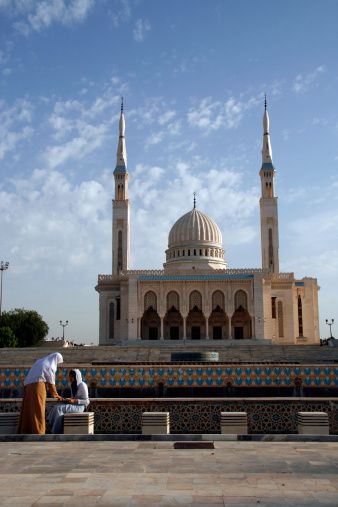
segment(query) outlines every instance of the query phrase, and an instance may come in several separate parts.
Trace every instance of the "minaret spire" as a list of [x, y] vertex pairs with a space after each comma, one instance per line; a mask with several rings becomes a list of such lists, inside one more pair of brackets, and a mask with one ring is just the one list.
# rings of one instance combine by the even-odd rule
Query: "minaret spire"
[[122, 270], [129, 269], [130, 247], [130, 207], [128, 195], [128, 182], [127, 157], [125, 141], [125, 125], [123, 97], [121, 97], [121, 106], [119, 124], [119, 137], [117, 151], [117, 160], [114, 172], [115, 188], [115, 197], [113, 201], [113, 264], [112, 271], [113, 275], [118, 275]]
[[266, 93], [265, 95], [264, 105], [263, 124], [263, 137], [262, 158], [262, 162], [263, 164], [268, 163], [272, 164], [272, 152], [270, 140], [269, 127], [269, 117], [267, 109], [267, 104]]
[[266, 94], [264, 101], [263, 126], [263, 137], [262, 160], [262, 164], [260, 172], [261, 184], [260, 214], [261, 222], [261, 237], [262, 259], [262, 267], [277, 275], [279, 271], [279, 243], [277, 198], [275, 192], [275, 169], [272, 160], [272, 154], [269, 131], [269, 118], [267, 108]]
[[193, 192], [193, 209], [196, 209], [196, 192]]
[[121, 97], [121, 110], [119, 124], [119, 138], [117, 152], [117, 160], [116, 167], [124, 167], [126, 171], [127, 169], [127, 156], [125, 140], [125, 127], [124, 108], [123, 97]]

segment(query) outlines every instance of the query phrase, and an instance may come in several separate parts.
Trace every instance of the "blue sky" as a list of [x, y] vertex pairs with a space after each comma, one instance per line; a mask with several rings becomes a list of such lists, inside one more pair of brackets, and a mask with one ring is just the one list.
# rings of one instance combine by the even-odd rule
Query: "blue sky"
[[277, 173], [281, 270], [318, 278], [322, 336], [327, 336], [326, 318], [337, 317], [338, 239], [338, 50], [338, 2], [297, 1], [139, 0], [0, 0], [0, 259], [11, 262], [4, 276], [3, 309], [22, 307], [36, 309], [48, 322], [51, 337], [61, 335], [60, 319], [70, 321], [66, 334], [77, 341], [98, 342], [98, 296], [94, 289], [98, 273], [111, 273], [111, 208], [120, 98], [124, 95], [132, 225], [132, 268], [161, 268], [171, 224], [192, 206], [192, 191], [197, 191], [197, 206], [216, 220], [222, 231], [228, 267], [260, 267], [259, 204], [263, 100], [267, 92], [273, 157]]

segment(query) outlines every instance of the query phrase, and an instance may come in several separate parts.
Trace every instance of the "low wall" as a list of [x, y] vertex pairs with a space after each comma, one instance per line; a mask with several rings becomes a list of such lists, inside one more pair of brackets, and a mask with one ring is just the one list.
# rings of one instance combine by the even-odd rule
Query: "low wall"
[[[93, 398], [88, 410], [95, 412], [95, 433], [101, 433], [134, 434], [141, 433], [141, 416], [143, 411], [168, 411], [170, 415], [170, 421], [171, 433], [199, 434], [204, 433], [220, 433], [220, 412], [225, 411], [246, 411], [248, 415], [248, 430], [250, 434], [297, 433], [297, 412], [302, 411], [322, 411], [328, 413], [329, 419], [330, 434], [338, 434], [338, 403], [331, 399], [323, 398], [243, 398], [239, 399], [213, 398], [196, 399], [190, 398], [153, 398], [121, 399]], [[0, 399], [0, 412], [12, 412], [19, 411], [21, 406], [21, 399]], [[47, 401], [47, 413], [54, 402], [52, 399]]]

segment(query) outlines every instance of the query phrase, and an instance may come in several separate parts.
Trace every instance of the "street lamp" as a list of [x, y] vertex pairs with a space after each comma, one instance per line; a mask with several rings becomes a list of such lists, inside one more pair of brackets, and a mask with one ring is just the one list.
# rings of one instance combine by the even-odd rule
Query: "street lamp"
[[63, 328], [63, 339], [64, 341], [65, 332], [65, 328], [68, 324], [68, 320], [64, 321], [66, 322], [64, 324], [60, 319], [60, 324]]
[[330, 323], [328, 319], [326, 319], [326, 324], [329, 326], [330, 330], [330, 338], [333, 338], [331, 328], [334, 323], [334, 318], [333, 320], [332, 318]]
[[3, 272], [8, 269], [9, 265], [9, 262], [1, 261], [0, 262], [1, 279], [0, 286], [0, 317], [1, 319], [2, 311], [2, 290], [3, 276]]

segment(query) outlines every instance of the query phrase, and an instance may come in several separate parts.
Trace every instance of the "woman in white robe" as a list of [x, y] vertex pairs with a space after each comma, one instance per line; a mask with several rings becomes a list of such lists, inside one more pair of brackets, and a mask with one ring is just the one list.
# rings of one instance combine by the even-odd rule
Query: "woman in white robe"
[[59, 353], [53, 353], [38, 360], [33, 364], [24, 381], [24, 392], [18, 429], [18, 433], [23, 434], [45, 434], [45, 420], [46, 398], [46, 385], [53, 398], [62, 399], [57, 393], [55, 383], [55, 375], [58, 364], [63, 362], [63, 356]]
[[63, 433], [63, 426], [64, 414], [69, 413], [76, 413], [83, 412], [89, 404], [88, 391], [87, 385], [82, 380], [81, 372], [77, 369], [69, 370], [69, 378], [71, 390], [71, 398], [63, 399], [64, 403], [57, 403], [50, 412], [48, 420], [51, 428], [52, 433]]

